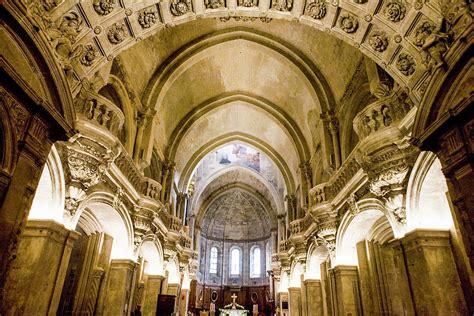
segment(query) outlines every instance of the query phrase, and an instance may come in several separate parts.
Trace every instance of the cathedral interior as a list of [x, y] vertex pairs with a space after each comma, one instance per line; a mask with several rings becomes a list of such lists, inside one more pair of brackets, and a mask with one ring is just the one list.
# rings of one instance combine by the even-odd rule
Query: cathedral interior
[[276, 315], [280, 316], [359, 315], [474, 315], [474, 115], [473, 2], [464, 0], [2, 0], [0, 10], [0, 315]]

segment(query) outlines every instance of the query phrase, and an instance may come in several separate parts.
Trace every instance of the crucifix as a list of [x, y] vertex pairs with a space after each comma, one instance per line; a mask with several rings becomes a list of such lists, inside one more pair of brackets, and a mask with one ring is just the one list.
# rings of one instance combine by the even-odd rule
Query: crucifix
[[231, 297], [233, 301], [232, 304], [232, 308], [235, 309], [236, 307], [236, 302], [237, 296], [234, 292], [233, 295]]

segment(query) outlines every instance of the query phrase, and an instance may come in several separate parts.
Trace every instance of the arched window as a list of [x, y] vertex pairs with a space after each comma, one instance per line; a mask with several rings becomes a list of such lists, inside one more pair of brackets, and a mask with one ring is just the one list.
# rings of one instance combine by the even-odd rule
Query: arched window
[[240, 273], [240, 251], [238, 248], [234, 248], [231, 252], [231, 267], [230, 274], [233, 275], [239, 275]]
[[268, 271], [272, 269], [271, 266], [271, 246], [270, 242], [267, 242], [266, 245], [266, 271]]
[[259, 277], [261, 273], [261, 254], [260, 249], [257, 245], [256, 247], [252, 248], [251, 253], [250, 263], [251, 267], [250, 272], [250, 278]]
[[218, 250], [216, 247], [212, 247], [211, 249], [210, 256], [210, 265], [209, 272], [212, 274], [216, 274], [217, 272], [218, 251]]

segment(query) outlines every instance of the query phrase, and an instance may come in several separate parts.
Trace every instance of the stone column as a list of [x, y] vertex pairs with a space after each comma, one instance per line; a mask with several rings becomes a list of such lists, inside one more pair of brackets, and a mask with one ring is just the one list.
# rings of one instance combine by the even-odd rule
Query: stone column
[[179, 315], [186, 315], [187, 307], [188, 307], [189, 291], [188, 289], [182, 289], [180, 294], [179, 301]]
[[111, 261], [109, 272], [108, 283], [106, 289], [107, 293], [105, 299], [103, 311], [104, 315], [126, 315], [129, 311], [129, 307], [128, 305], [130, 298], [132, 286], [131, 281], [132, 281], [135, 267], [135, 262], [128, 259], [115, 259]]
[[165, 277], [158, 275], [148, 275], [147, 280], [145, 285], [145, 289], [142, 312], [143, 310], [143, 316], [154, 316], [156, 313], [158, 298], [158, 296], [160, 293], [162, 281]]
[[53, 221], [38, 221], [28, 221], [23, 233], [19, 240], [16, 259], [10, 267], [3, 292], [4, 296], [4, 303], [7, 311], [6, 315], [55, 315], [57, 310], [74, 241], [79, 237], [79, 233], [72, 231]]
[[451, 247], [449, 232], [444, 231], [416, 230], [411, 232], [401, 239], [406, 259], [406, 264], [412, 291], [415, 310], [416, 314], [423, 315], [467, 315], [468, 313], [466, 302], [462, 290]]
[[302, 316], [301, 295], [301, 288], [297, 287], [289, 287], [288, 289], [288, 293], [289, 299], [288, 297], [289, 305], [289, 310], [290, 316]]
[[304, 283], [306, 294], [307, 303], [306, 305], [307, 315], [312, 316], [324, 316], [323, 304], [321, 280], [305, 280]]
[[350, 314], [355, 315], [362, 315], [360, 309], [359, 296], [357, 268], [356, 266], [337, 266], [332, 269], [334, 277], [335, 287], [335, 291], [337, 306], [337, 315], [346, 315]]

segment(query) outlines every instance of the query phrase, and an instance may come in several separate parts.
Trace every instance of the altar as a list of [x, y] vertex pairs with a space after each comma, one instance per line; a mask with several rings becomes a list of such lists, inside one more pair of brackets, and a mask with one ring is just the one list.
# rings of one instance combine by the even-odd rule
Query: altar
[[220, 316], [245, 316], [247, 315], [249, 311], [248, 310], [236, 309], [220, 309]]
[[245, 316], [247, 315], [249, 311], [244, 309], [244, 307], [236, 303], [236, 299], [237, 297], [234, 293], [231, 297], [233, 301], [231, 304], [226, 305], [223, 309], [219, 309], [220, 313], [219, 316]]

